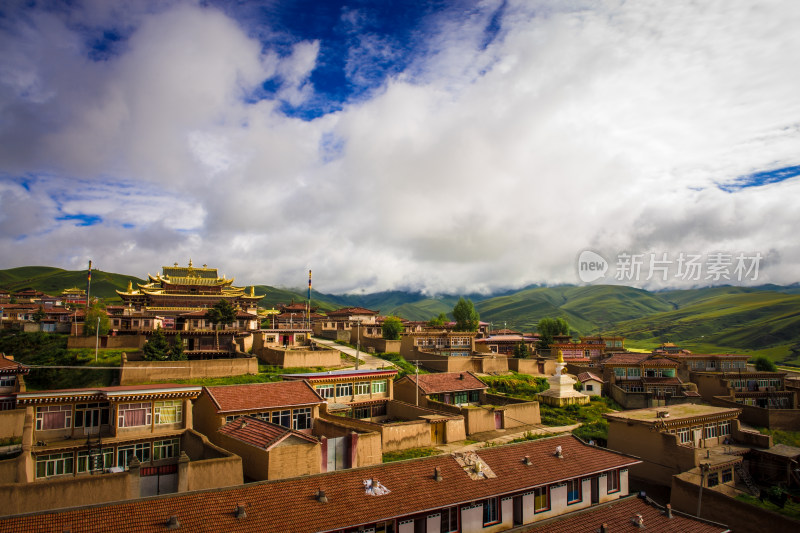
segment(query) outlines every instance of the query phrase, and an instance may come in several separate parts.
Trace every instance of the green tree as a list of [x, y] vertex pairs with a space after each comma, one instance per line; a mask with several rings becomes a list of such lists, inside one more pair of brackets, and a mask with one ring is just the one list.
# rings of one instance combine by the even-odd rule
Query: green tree
[[475, 309], [473, 303], [469, 300], [461, 297], [454, 307], [453, 311], [453, 315], [456, 323], [454, 329], [456, 331], [468, 331], [473, 332], [478, 330], [480, 318], [478, 313]]
[[40, 323], [46, 316], [46, 314], [43, 308], [44, 307], [40, 305], [37, 310], [34, 314], [32, 318], [36, 323]]
[[437, 327], [441, 327], [446, 325], [450, 320], [444, 312], [441, 312], [438, 316], [431, 319], [428, 323], [430, 326]]
[[387, 340], [399, 340], [404, 328], [402, 321], [398, 318], [393, 316], [389, 316], [383, 321], [382, 328], [382, 337]]
[[764, 372], [776, 372], [778, 371], [777, 367], [773, 361], [764, 355], [759, 355], [754, 358], [750, 361], [754, 366], [757, 371]]
[[232, 324], [236, 320], [237, 310], [226, 300], [220, 299], [213, 307], [209, 308], [206, 314], [206, 319], [208, 320], [214, 325], [216, 341], [216, 349], [219, 350], [218, 325], [222, 324], [223, 326]]
[[143, 348], [143, 356], [145, 360], [154, 361], [163, 361], [169, 358], [170, 345], [159, 325], [153, 333], [150, 338], [145, 344]]
[[187, 356], [184, 350], [183, 342], [181, 337], [179, 333], [177, 333], [169, 349], [169, 359], [175, 361], [182, 361], [187, 360]]
[[536, 327], [540, 337], [540, 344], [543, 349], [549, 348], [553, 341], [553, 337], [557, 335], [564, 335], [569, 334], [569, 327], [566, 321], [562, 318], [542, 318]]
[[84, 323], [84, 335], [89, 336], [97, 335], [98, 321], [99, 318], [99, 335], [106, 335], [109, 330], [109, 319], [104, 307], [102, 304], [96, 303], [86, 311]]
[[530, 347], [524, 342], [521, 341], [514, 346], [513, 355], [514, 358], [526, 358], [530, 357], [531, 353]]

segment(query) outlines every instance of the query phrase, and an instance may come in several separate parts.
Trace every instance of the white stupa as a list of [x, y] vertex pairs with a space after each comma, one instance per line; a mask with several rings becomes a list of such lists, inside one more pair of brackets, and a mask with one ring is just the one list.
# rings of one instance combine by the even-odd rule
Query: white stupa
[[575, 379], [562, 372], [566, 366], [562, 353], [559, 349], [558, 356], [558, 361], [556, 367], [556, 373], [547, 379], [550, 385], [549, 389], [539, 394], [541, 401], [549, 405], [561, 406], [575, 403], [580, 404], [589, 403], [591, 397], [574, 389]]

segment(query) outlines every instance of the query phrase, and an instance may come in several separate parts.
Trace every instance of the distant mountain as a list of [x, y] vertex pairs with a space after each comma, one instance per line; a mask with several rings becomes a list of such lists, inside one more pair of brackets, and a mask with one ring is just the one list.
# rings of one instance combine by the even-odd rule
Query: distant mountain
[[[547, 317], [562, 317], [569, 323], [575, 335], [604, 333], [624, 335], [631, 345], [648, 349], [668, 340], [698, 352], [760, 352], [779, 362], [800, 364], [800, 283], [788, 286], [735, 287], [727, 286], [654, 292], [622, 286], [603, 285], [585, 286], [532, 286], [491, 295], [464, 295], [473, 301], [483, 321], [492, 323], [495, 328], [504, 326], [525, 332], [534, 332], [539, 319]], [[379, 310], [382, 315], [393, 315], [412, 320], [428, 320], [443, 312], [450, 316], [459, 295], [438, 295], [434, 297], [419, 292], [389, 291], [380, 293], [335, 295], [312, 291], [312, 304], [322, 312], [350, 305]], [[57, 294], [69, 287], [86, 288], [86, 271], [70, 271], [49, 267], [34, 266], [0, 270], [0, 286], [13, 291], [29, 287], [51, 294]], [[119, 301], [114, 289], [125, 290], [130, 279], [134, 284], [145, 280], [130, 276], [103, 272], [94, 270], [91, 293], [112, 301]], [[265, 308], [276, 308], [280, 304], [306, 301], [306, 290], [255, 285], [256, 294], [266, 294], [259, 304]]]

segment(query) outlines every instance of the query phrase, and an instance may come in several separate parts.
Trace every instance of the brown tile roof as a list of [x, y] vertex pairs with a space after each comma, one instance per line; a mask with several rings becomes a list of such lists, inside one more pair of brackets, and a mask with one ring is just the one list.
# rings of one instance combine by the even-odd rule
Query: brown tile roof
[[290, 437], [295, 437], [311, 443], [319, 443], [317, 439], [303, 433], [253, 417], [246, 416], [237, 418], [237, 419], [224, 425], [218, 429], [219, 432], [230, 437], [259, 448], [267, 450], [276, 444]]
[[729, 531], [727, 527], [698, 519], [673, 511], [673, 518], [667, 518], [662, 507], [648, 504], [645, 500], [634, 495], [625, 498], [550, 520], [526, 530], [544, 533], [571, 533], [599, 531], [601, 524], [607, 524], [609, 531], [614, 532], [640, 530], [631, 522], [635, 514], [642, 515], [644, 526], [649, 533], [671, 533], [679, 531], [683, 533], [718, 533]]
[[[472, 480], [452, 455], [443, 455], [283, 480], [249, 484], [234, 488], [149, 498], [127, 502], [26, 515], [0, 519], [0, 533], [24, 531], [119, 532], [164, 532], [166, 519], [174, 515], [180, 522], [182, 531], [330, 531], [408, 515], [422, 510], [440, 508], [480, 500], [491, 496], [522, 492], [533, 487], [618, 468], [627, 468], [641, 461], [594, 446], [588, 446], [570, 435], [479, 450], [479, 457], [496, 474], [495, 478]], [[387, 495], [376, 496], [365, 494], [363, 481], [374, 478], [391, 491]], [[239, 502], [245, 506], [247, 518], [237, 519], [233, 511]], [[325, 491], [329, 502], [321, 504], [313, 497], [319, 488]], [[434, 467], [439, 467], [443, 480], [438, 482], [433, 479]], [[554, 449], [560, 444], [564, 458], [554, 457]], [[523, 464], [523, 456], [529, 456], [533, 464], [529, 467]]]
[[405, 376], [414, 384], [418, 378], [420, 390], [425, 394], [434, 394], [438, 393], [460, 391], [482, 389], [489, 388], [471, 372], [467, 371], [465, 372], [424, 374], [418, 376], [410, 375]]
[[624, 365], [639, 364], [651, 356], [653, 354], [645, 353], [615, 353], [610, 357], [602, 361], [602, 365]]
[[579, 381], [584, 382], [590, 380], [594, 380], [602, 383], [604, 382], [602, 378], [590, 372], [583, 372], [577, 375], [578, 382]]
[[289, 407], [305, 405], [320, 404], [325, 402], [306, 381], [284, 381], [279, 382], [207, 387], [203, 388], [217, 408], [217, 413], [238, 412], [283, 407]]
[[8, 359], [4, 357], [0, 357], [0, 369], [5, 370], [17, 370], [21, 373], [25, 373], [29, 370], [27, 366], [23, 364], [13, 360]]
[[641, 381], [646, 384], [661, 385], [679, 385], [682, 383], [678, 378], [674, 377], [642, 377]]
[[376, 315], [380, 312], [371, 310], [361, 307], [347, 307], [345, 308], [325, 312], [327, 316], [364, 315]]

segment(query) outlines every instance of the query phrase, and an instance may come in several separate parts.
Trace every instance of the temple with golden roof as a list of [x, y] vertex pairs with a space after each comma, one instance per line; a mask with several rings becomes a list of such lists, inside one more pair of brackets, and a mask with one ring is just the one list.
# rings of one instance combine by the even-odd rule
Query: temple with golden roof
[[227, 279], [224, 275], [220, 277], [216, 268], [208, 268], [206, 264], [200, 268], [194, 267], [190, 259], [187, 267], [179, 267], [177, 262], [172, 266], [162, 266], [162, 273], [155, 276], [148, 274], [149, 283], [137, 284], [138, 288], [134, 290], [130, 281], [126, 291], [116, 291], [126, 306], [137, 311], [153, 311], [161, 313], [176, 314], [207, 309], [221, 300], [226, 300], [232, 305], [246, 312], [255, 314], [257, 310], [257, 303], [265, 295], [256, 295], [252, 286], [247, 294], [245, 288], [233, 286], [234, 278]]

